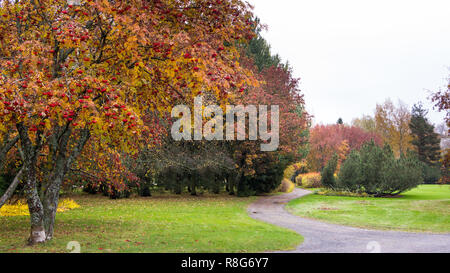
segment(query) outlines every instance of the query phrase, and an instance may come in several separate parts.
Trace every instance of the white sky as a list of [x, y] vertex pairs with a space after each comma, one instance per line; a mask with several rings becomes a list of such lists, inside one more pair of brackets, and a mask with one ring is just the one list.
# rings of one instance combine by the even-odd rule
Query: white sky
[[[377, 102], [380, 103], [389, 97], [396, 103], [399, 98], [410, 106], [421, 100], [427, 108], [431, 108], [431, 104], [427, 98], [429, 94], [427, 90], [435, 91], [446, 87], [450, 69], [450, 0], [376, 0], [248, 0], [255, 8], [254, 12], [269, 29], [263, 35], [272, 46], [272, 52], [280, 54], [283, 60], [289, 60], [294, 69], [295, 76], [301, 78], [300, 86], [305, 96], [307, 108], [315, 117], [315, 123], [335, 123], [340, 116], [347, 123], [363, 114], [373, 114]], [[434, 123], [442, 123], [444, 114], [430, 110], [428, 117]]]

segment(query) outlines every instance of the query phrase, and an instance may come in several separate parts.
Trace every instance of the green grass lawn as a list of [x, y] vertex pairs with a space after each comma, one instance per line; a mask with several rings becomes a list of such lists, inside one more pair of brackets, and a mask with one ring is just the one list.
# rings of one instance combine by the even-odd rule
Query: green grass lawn
[[450, 233], [450, 185], [422, 185], [417, 188], [403, 194], [399, 197], [393, 198], [349, 197], [311, 195], [291, 201], [287, 207], [290, 212], [303, 217], [312, 218], [338, 224], [360, 227], [375, 229], [384, 229], [408, 231], [443, 233]]
[[66, 246], [69, 241], [78, 241], [81, 246], [81, 252], [259, 252], [274, 250], [285, 250], [292, 249], [302, 242], [303, 238], [296, 233], [291, 231], [251, 219], [247, 214], [246, 207], [256, 198], [242, 198], [230, 197], [225, 195], [196, 197], [186, 196], [159, 196], [147, 198], [137, 198], [114, 200], [101, 196], [76, 195], [70, 197], [80, 204], [81, 208], [58, 214], [54, 240], [44, 245], [29, 247], [24, 244], [29, 232], [29, 216], [0, 217], [0, 252], [68, 252]]

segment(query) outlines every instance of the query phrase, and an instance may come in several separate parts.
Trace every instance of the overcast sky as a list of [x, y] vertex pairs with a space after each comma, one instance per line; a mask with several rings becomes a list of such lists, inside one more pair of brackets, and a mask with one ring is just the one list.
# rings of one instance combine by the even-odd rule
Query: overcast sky
[[[269, 29], [263, 35], [271, 44], [273, 53], [278, 53], [285, 60], [289, 60], [294, 69], [295, 76], [301, 78], [301, 88], [305, 96], [307, 108], [315, 117], [315, 123], [335, 123], [340, 116], [348, 124], [353, 118], [366, 114], [373, 114], [376, 104], [390, 97], [395, 103], [399, 98], [410, 106], [421, 100], [427, 108], [431, 108], [431, 104], [427, 98], [429, 94], [427, 90], [435, 91], [446, 86], [450, 70], [450, 0], [373, 0], [249, 0], [255, 8], [254, 12]], [[429, 118], [433, 123], [442, 123], [444, 114], [430, 111]]]

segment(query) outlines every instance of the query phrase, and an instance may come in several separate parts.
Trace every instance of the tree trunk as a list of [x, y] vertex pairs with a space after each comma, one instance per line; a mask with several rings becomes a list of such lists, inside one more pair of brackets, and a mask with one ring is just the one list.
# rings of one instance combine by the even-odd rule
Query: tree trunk
[[64, 151], [59, 153], [52, 171], [52, 176], [50, 176], [49, 181], [47, 181], [45, 190], [43, 194], [44, 216], [44, 223], [46, 235], [46, 240], [51, 240], [53, 237], [55, 218], [57, 210], [59, 199], [59, 193], [62, 182], [66, 173], [67, 158]]
[[30, 236], [28, 240], [29, 245], [33, 245], [39, 243], [45, 242], [46, 238], [44, 226], [43, 216], [44, 216], [43, 206], [38, 193], [36, 185], [37, 183], [36, 178], [36, 174], [34, 166], [28, 166], [26, 172], [26, 178], [25, 191], [30, 215], [31, 229]]
[[31, 226], [30, 236], [28, 242], [30, 245], [45, 242], [45, 233], [43, 217], [43, 207], [37, 188], [37, 178], [36, 174], [37, 164], [37, 158], [41, 148], [42, 142], [42, 137], [41, 139], [42, 132], [37, 132], [36, 144], [33, 144], [30, 139], [28, 133], [28, 128], [21, 123], [16, 125], [19, 134], [22, 150], [21, 154], [23, 162], [23, 167], [25, 178], [25, 193], [29, 209]]
[[46, 235], [46, 240], [50, 240], [53, 238], [55, 219], [59, 201], [59, 192], [63, 179], [63, 174], [57, 174], [56, 176], [48, 188], [46, 189], [44, 197], [44, 223]]
[[79, 156], [90, 136], [89, 130], [83, 130], [76, 146], [69, 156], [66, 156], [68, 142], [71, 133], [68, 129], [62, 136], [59, 143], [58, 152], [52, 172], [53, 174], [46, 183], [46, 187], [43, 195], [44, 207], [44, 223], [46, 238], [47, 241], [52, 239], [54, 234], [54, 228], [57, 209], [59, 201], [59, 192], [65, 176], [75, 160]]

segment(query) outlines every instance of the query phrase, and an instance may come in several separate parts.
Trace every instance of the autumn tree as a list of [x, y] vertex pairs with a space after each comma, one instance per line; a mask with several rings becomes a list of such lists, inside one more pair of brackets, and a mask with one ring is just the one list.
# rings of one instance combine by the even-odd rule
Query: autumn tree
[[[203, 188], [217, 192], [223, 185], [232, 194], [236, 193], [241, 196], [251, 195], [257, 193], [269, 192], [277, 187], [281, 179], [285, 167], [294, 157], [303, 157], [306, 153], [304, 148], [307, 138], [305, 131], [309, 125], [309, 117], [305, 110], [303, 97], [298, 87], [298, 79], [293, 78], [291, 68], [279, 63], [279, 57], [272, 55], [268, 44], [259, 34], [258, 30], [255, 30], [257, 36], [247, 45], [240, 45], [242, 52], [240, 62], [242, 66], [252, 71], [260, 84], [239, 89], [237, 94], [231, 94], [229, 101], [231, 105], [267, 105], [270, 111], [271, 104], [278, 106], [280, 111], [280, 135], [279, 150], [272, 152], [261, 151], [261, 145], [265, 141], [257, 140], [249, 140], [249, 131], [241, 132], [245, 136], [245, 140], [235, 141], [207, 141], [203, 138], [199, 140], [183, 140], [175, 143], [169, 136], [165, 138], [162, 144], [141, 152], [135, 171], [140, 177], [153, 176], [153, 184], [171, 189], [178, 194], [187, 188], [192, 194], [196, 194], [196, 189]], [[201, 93], [204, 106], [220, 105], [220, 101], [208, 91]], [[202, 119], [203, 126], [211, 121], [213, 117], [204, 115]], [[192, 101], [184, 100], [178, 103], [194, 108]], [[223, 104], [221, 114], [223, 119], [227, 119], [227, 113]], [[168, 130], [174, 120], [166, 120]], [[266, 119], [270, 123], [271, 119], [270, 114]], [[256, 117], [263, 122], [263, 116]], [[191, 136], [194, 127], [195, 123], [191, 128]]]
[[[269, 44], [260, 36], [258, 28], [254, 30], [258, 34], [245, 50], [247, 54], [241, 58], [242, 65], [252, 70], [259, 80], [260, 85], [245, 89], [233, 102], [236, 105], [257, 105], [278, 106], [280, 114], [279, 121], [279, 147], [277, 151], [271, 152], [262, 152], [260, 148], [262, 141], [244, 141], [233, 144], [233, 157], [237, 167], [238, 194], [242, 196], [265, 192], [275, 189], [281, 182], [284, 170], [290, 162], [304, 158], [307, 153], [308, 131], [310, 124], [310, 118], [305, 109], [305, 103], [299, 85], [299, 79], [293, 77], [292, 68], [287, 64], [282, 64], [278, 55], [271, 54]], [[270, 122], [271, 118], [269, 114], [266, 121]]]
[[399, 100], [397, 107], [389, 98], [382, 104], [377, 104], [375, 112], [375, 120], [376, 132], [381, 136], [384, 143], [388, 143], [392, 148], [397, 157], [406, 153], [407, 150], [413, 148], [411, 142], [412, 138], [409, 126], [411, 118], [411, 114], [406, 104]]
[[[248, 88], [241, 96], [237, 98], [236, 103], [244, 105], [277, 105], [280, 111], [279, 124], [279, 149], [275, 152], [260, 152], [260, 141], [246, 141], [237, 144], [235, 148], [234, 157], [238, 166], [239, 185], [241, 188], [241, 193], [252, 189], [245, 189], [244, 185], [253, 185], [249, 187], [257, 190], [256, 192], [264, 192], [268, 189], [272, 190], [278, 186], [281, 181], [284, 170], [291, 161], [303, 158], [305, 154], [305, 145], [307, 142], [307, 134], [304, 133], [309, 128], [310, 119], [308, 114], [304, 109], [304, 103], [303, 96], [298, 87], [298, 80], [292, 76], [292, 70], [279, 65], [263, 69], [259, 75], [261, 84], [259, 87]], [[272, 185], [268, 188], [263, 188], [264, 185]], [[267, 119], [268, 121], [272, 118], [268, 115]]]
[[431, 99], [435, 106], [438, 110], [446, 113], [446, 117], [445, 119], [448, 127], [450, 128], [450, 78], [449, 76], [449, 81], [446, 89], [438, 91], [432, 95]]
[[332, 125], [318, 125], [312, 128], [310, 132], [309, 147], [309, 153], [307, 157], [308, 164], [310, 169], [316, 171], [321, 171], [334, 154], [337, 153], [341, 161], [342, 162], [351, 150], [360, 148], [364, 143], [370, 141], [372, 138], [379, 146], [382, 142], [381, 137], [374, 133], [367, 132], [358, 127], [334, 124]]
[[[3, 1], [0, 7], [0, 84], [0, 112], [2, 139], [8, 140], [18, 138], [18, 146], [22, 159], [22, 166], [17, 176], [23, 180], [31, 219], [31, 232], [29, 240], [31, 244], [50, 240], [53, 236], [53, 228], [61, 184], [87, 146], [96, 152], [112, 150], [133, 154], [142, 145], [152, 138], [152, 134], [142, 120], [145, 115], [154, 111], [165, 113], [181, 98], [194, 97], [207, 88], [221, 101], [227, 100], [229, 93], [252, 83], [250, 71], [242, 68], [238, 63], [239, 52], [233, 45], [245, 42], [253, 37], [252, 15], [248, 5], [240, 1], [232, 1], [134, 0], [126, 2], [91, 0], [81, 1], [80, 5], [68, 5], [65, 0]], [[43, 174], [37, 166], [45, 166]], [[2, 147], [9, 147], [5, 141]]]
[[338, 148], [337, 153], [338, 158], [336, 171], [338, 172], [339, 171], [342, 164], [346, 159], [351, 150], [350, 149], [347, 139], [344, 139]]
[[356, 118], [352, 120], [352, 125], [356, 127], [358, 127], [368, 132], [376, 132], [376, 125], [375, 120], [372, 116], [368, 115], [364, 115], [360, 118]]
[[[449, 81], [446, 88], [435, 93], [432, 97], [432, 101], [437, 109], [442, 112], [446, 113], [445, 121], [447, 125], [447, 128], [450, 128], [450, 76]], [[450, 149], [446, 149], [443, 151], [443, 155], [441, 159], [442, 166], [441, 168], [442, 174], [442, 178], [441, 182], [443, 183], [450, 184]]]
[[[266, 27], [260, 24], [256, 24], [254, 30], [256, 35], [245, 48], [245, 52], [247, 56], [251, 58], [259, 73], [265, 68], [276, 67], [281, 65], [287, 69], [286, 65], [282, 64], [280, 56], [277, 53], [276, 55], [272, 54], [270, 45], [261, 35], [261, 33]], [[260, 22], [260, 18], [255, 18], [255, 22], [258, 23]]]

